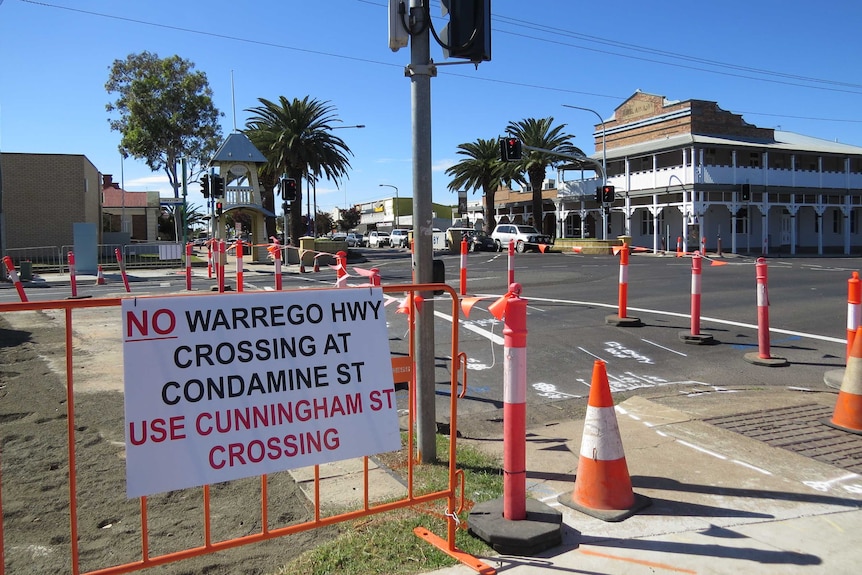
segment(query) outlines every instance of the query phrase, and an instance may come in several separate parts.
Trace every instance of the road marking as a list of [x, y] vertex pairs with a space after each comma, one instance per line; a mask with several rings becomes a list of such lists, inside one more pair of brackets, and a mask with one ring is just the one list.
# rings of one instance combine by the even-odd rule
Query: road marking
[[[531, 301], [577, 305], [589, 307], [602, 307], [617, 310], [619, 304], [609, 304], [597, 302], [551, 298], [545, 298], [530, 296]], [[809, 333], [770, 327], [770, 333], [776, 333], [841, 344], [847, 344], [846, 339], [837, 338]], [[648, 313], [656, 315], [690, 319], [691, 315], [680, 313], [648, 308], [627, 307], [628, 311]], [[701, 316], [702, 322], [709, 322], [724, 325], [757, 330], [758, 325], [710, 317]], [[477, 297], [500, 297], [500, 295], [488, 294], [477, 294]]]
[[677, 351], [646, 339], [641, 338], [641, 341], [655, 346], [670, 352], [675, 353], [684, 357], [687, 357], [687, 354]]

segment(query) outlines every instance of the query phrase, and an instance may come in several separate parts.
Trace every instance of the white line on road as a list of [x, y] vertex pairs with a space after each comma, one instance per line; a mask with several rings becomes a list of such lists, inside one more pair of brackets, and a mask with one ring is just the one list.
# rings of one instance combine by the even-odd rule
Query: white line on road
[[641, 341], [655, 346], [670, 352], [675, 353], [684, 357], [687, 357], [687, 354], [677, 351], [646, 339], [641, 338]]

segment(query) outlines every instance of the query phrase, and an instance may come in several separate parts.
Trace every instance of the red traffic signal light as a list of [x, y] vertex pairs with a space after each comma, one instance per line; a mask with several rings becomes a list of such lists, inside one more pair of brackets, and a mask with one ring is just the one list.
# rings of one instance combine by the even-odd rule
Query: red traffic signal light
[[615, 190], [614, 186], [610, 185], [604, 185], [602, 188], [602, 199], [603, 203], [607, 203], [609, 204], [614, 202], [615, 196]]
[[292, 178], [283, 178], [281, 181], [282, 194], [284, 201], [295, 201], [297, 196], [297, 187], [296, 180]]
[[522, 158], [522, 143], [518, 138], [512, 137], [500, 138], [500, 143], [501, 161], [505, 162], [512, 161], [520, 161]]
[[215, 203], [216, 215], [221, 216], [223, 212], [223, 202], [219, 201]]

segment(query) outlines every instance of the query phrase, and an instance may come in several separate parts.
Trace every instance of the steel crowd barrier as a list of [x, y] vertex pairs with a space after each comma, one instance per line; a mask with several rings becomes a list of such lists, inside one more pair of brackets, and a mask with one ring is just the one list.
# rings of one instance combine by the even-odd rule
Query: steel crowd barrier
[[[455, 534], [461, 523], [457, 515], [465, 509], [463, 471], [457, 468], [456, 454], [457, 422], [457, 400], [466, 393], [467, 355], [458, 351], [459, 301], [455, 290], [444, 284], [405, 284], [383, 286], [384, 295], [404, 294], [407, 302], [418, 298], [418, 292], [446, 292], [451, 298], [451, 323], [450, 438], [448, 457], [448, 480], [445, 488], [420, 494], [414, 482], [422, 467], [413, 461], [417, 450], [414, 435], [415, 410], [414, 314], [422, 312], [420, 307], [410, 309], [408, 325], [409, 332], [407, 357], [391, 355], [395, 382], [409, 381], [409, 421], [405, 453], [407, 472], [405, 493], [381, 501], [372, 499], [369, 486], [369, 456], [362, 457], [362, 502], [354, 507], [341, 508], [329, 516], [321, 512], [326, 499], [322, 495], [320, 465], [313, 467], [313, 519], [283, 526], [270, 512], [275, 504], [268, 495], [274, 481], [265, 475], [259, 476], [259, 509], [248, 518], [246, 525], [260, 525], [258, 531], [220, 538], [215, 533], [229, 532], [229, 528], [220, 528], [217, 521], [221, 514], [211, 511], [220, 487], [208, 485], [139, 499], [139, 526], [125, 524], [113, 530], [111, 522], [81, 516], [94, 496], [116, 501], [118, 518], [122, 516], [120, 509], [134, 511], [133, 503], [125, 499], [124, 483], [118, 478], [113, 486], [79, 484], [81, 470], [78, 461], [82, 451], [107, 443], [105, 433], [123, 437], [123, 430], [100, 430], [97, 442], [82, 441], [79, 435], [84, 433], [76, 416], [76, 366], [86, 361], [86, 354], [75, 350], [73, 318], [98, 308], [112, 309], [121, 307], [122, 298], [102, 298], [0, 303], [0, 313], [61, 311], [65, 335], [65, 377], [66, 469], [70, 470], [67, 485], [54, 491], [40, 489], [39, 477], [21, 481], [40, 491], [39, 497], [57, 497], [55, 511], [66, 505], [70, 529], [60, 544], [69, 548], [66, 562], [74, 575], [108, 575], [128, 573], [337, 524], [408, 507], [441, 518], [446, 522], [446, 534], [442, 538], [423, 527], [414, 528], [415, 534], [479, 573], [492, 575], [496, 570], [455, 547]], [[170, 549], [171, 537], [160, 514], [171, 516], [179, 511], [170, 505], [181, 499], [183, 513], [190, 514], [189, 501], [199, 489], [201, 493], [201, 523], [195, 532], [201, 534], [200, 545], [180, 549]], [[8, 556], [3, 542], [20, 541], [13, 534], [28, 519], [19, 514], [3, 517], [5, 480], [13, 481], [15, 473], [6, 465], [0, 480], [0, 575], [6, 572]], [[33, 540], [31, 529], [29, 547], [56, 549], [59, 545], [46, 528], [43, 541]], [[121, 551], [120, 539], [140, 547], [139, 557], [131, 557]], [[428, 508], [434, 504], [446, 508], [437, 514]], [[253, 480], [246, 478], [245, 483], [244, 488], [253, 488]], [[120, 563], [90, 565], [100, 560]], [[184, 297], [209, 297], [208, 292]], [[19, 562], [21, 550], [16, 546]]]

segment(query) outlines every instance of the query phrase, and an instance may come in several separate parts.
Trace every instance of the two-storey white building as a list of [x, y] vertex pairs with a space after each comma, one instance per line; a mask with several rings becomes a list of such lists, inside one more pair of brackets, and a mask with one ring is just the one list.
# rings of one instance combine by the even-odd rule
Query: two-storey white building
[[[585, 178], [578, 171], [560, 170], [554, 208], [544, 217], [553, 218], [558, 237], [601, 237], [632, 236], [632, 245], [674, 250], [679, 241], [686, 250], [698, 249], [704, 241], [708, 249], [736, 252], [775, 253], [862, 253], [860, 222], [862, 207], [862, 148], [748, 124], [741, 116], [721, 109], [716, 103], [702, 100], [670, 101], [661, 96], [637, 92], [615, 110], [613, 117], [596, 126], [594, 161], [606, 164], [608, 184], [615, 186], [615, 201], [605, 219], [596, 198], [596, 187], [604, 184], [599, 173]], [[512, 212], [504, 206], [498, 206], [497, 216]], [[607, 221], [608, 235], [602, 234], [602, 221]]]

